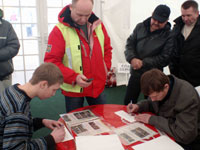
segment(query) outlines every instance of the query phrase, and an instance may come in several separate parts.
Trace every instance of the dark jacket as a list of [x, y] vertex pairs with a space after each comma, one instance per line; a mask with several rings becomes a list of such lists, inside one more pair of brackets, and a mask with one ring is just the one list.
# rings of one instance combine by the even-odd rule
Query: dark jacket
[[[6, 76], [13, 72], [13, 68], [12, 58], [17, 55], [20, 46], [19, 41], [15, 32], [11, 24], [7, 21], [3, 19], [1, 20], [0, 18], [0, 69], [1, 67], [0, 76], [0, 80], [1, 80]], [[10, 70], [11, 68], [12, 70]]]
[[181, 31], [184, 25], [184, 24], [181, 17], [178, 17], [178, 18], [174, 20], [175, 24], [173, 30], [174, 37], [175, 41], [175, 48], [173, 52], [173, 56], [171, 60], [169, 68], [170, 68], [170, 72], [180, 78], [186, 80], [192, 84], [194, 86], [199, 86], [200, 84], [200, 16], [198, 19], [191, 33], [186, 40], [185, 40], [183, 35], [182, 35]]
[[162, 101], [157, 101], [153, 102], [150, 100], [146, 100], [139, 102], [139, 112], [146, 112], [150, 111], [156, 114], [156, 116], [151, 116], [149, 121], [149, 125], [150, 124], [163, 131], [171, 136], [175, 139], [175, 141], [179, 142], [183, 144], [188, 144], [195, 140], [198, 134], [199, 136], [200, 134], [200, 114], [200, 103], [200, 99], [198, 94], [194, 87], [186, 81], [179, 79], [174, 76], [171, 76], [174, 80], [173, 86], [171, 92], [165, 99], [164, 103], [160, 105]]
[[137, 70], [133, 70], [133, 68], [131, 69], [131, 73], [136, 72], [143, 72], [149, 70], [153, 68], [157, 68], [161, 70], [166, 66], [168, 65], [170, 56], [171, 54], [173, 43], [170, 30], [171, 25], [168, 22], [166, 25], [163, 29], [152, 32], [150, 32], [150, 22], [151, 18], [147, 18], [144, 22], [138, 24], [131, 35], [130, 36], [127, 40], [125, 54], [126, 60], [130, 63], [133, 58], [137, 58], [142, 60], [143, 62], [143, 66], [141, 69]]

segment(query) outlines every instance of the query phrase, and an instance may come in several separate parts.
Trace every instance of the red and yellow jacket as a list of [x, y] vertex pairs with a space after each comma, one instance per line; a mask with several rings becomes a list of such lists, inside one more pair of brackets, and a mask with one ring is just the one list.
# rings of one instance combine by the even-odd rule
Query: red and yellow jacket
[[[55, 64], [59, 67], [63, 74], [64, 78], [64, 85], [61, 86], [62, 92], [64, 95], [74, 97], [82, 97], [87, 96], [96, 98], [104, 90], [106, 79], [107, 70], [110, 70], [111, 65], [112, 51], [111, 53], [112, 48], [110, 43], [110, 39], [104, 26], [102, 22], [93, 13], [90, 17], [88, 21], [88, 34], [89, 40], [84, 37], [84, 32], [75, 25], [70, 16], [71, 12], [70, 11], [69, 6], [66, 6], [59, 14], [58, 18], [59, 22], [57, 26], [55, 26], [49, 36], [48, 43], [47, 52], [46, 50], [44, 61], [47, 62], [51, 62]], [[79, 39], [80, 46], [80, 57], [76, 53], [76, 56], [72, 57], [72, 62], [81, 62], [82, 71], [78, 71], [72, 67], [70, 67], [69, 63], [65, 60], [70, 61], [65, 57], [67, 57], [69, 48], [73, 54], [73, 47], [67, 48], [68, 39], [65, 32], [61, 29], [65, 27], [71, 31], [74, 30], [76, 35]], [[79, 73], [83, 73], [87, 78], [93, 78], [92, 84], [86, 88], [81, 88], [77, 92], [77, 87], [75, 91], [73, 86], [72, 86], [75, 82], [76, 78]], [[100, 41], [96, 31], [100, 26], [104, 37], [103, 46], [105, 47], [101, 48], [102, 41]], [[78, 64], [75, 63], [75, 64], [71, 66], [74, 66], [76, 69]]]

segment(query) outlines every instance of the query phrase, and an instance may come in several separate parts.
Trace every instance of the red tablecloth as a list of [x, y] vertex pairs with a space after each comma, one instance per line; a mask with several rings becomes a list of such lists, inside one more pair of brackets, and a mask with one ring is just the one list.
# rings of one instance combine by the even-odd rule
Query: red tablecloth
[[[126, 111], [126, 106], [124, 105], [109, 104], [105, 104], [103, 105], [98, 105], [88, 106], [74, 110], [73, 112], [77, 111], [81, 111], [86, 109], [90, 109], [92, 112], [98, 116], [103, 117], [105, 121], [116, 128], [124, 125], [126, 124], [122, 122], [120, 117], [113, 113], [120, 110], [122, 110]], [[69, 141], [57, 144], [57, 150], [76, 150], [75, 145], [74, 139]], [[132, 146], [140, 143], [142, 142], [137, 142], [127, 146], [123, 145], [126, 150], [132, 150]], [[157, 137], [160, 136], [160, 135], [157, 130], [152, 126], [150, 125], [145, 125], [150, 128], [156, 132], [158, 133], [153, 137]], [[63, 122], [65, 122], [61, 119], [58, 119]]]

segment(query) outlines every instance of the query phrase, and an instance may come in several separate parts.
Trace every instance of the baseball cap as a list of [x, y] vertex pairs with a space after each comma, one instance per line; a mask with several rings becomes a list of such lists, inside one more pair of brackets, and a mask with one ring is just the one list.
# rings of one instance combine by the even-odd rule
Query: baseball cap
[[168, 20], [170, 13], [170, 8], [166, 5], [158, 5], [155, 9], [152, 15], [152, 18], [162, 23], [166, 21], [167, 20]]

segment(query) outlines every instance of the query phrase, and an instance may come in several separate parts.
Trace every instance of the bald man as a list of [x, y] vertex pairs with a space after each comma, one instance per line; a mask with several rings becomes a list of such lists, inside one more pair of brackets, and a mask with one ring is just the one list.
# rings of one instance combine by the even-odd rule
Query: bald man
[[63, 74], [64, 78], [64, 83], [61, 87], [62, 93], [65, 97], [66, 103], [66, 112], [82, 107], [84, 102], [85, 97], [89, 105], [104, 104], [106, 103], [105, 96], [103, 92], [104, 90], [106, 80], [107, 72], [111, 67], [112, 49], [110, 42], [110, 39], [104, 26], [100, 19], [92, 12], [93, 6], [93, 0], [72, 0], [72, 4], [69, 5], [63, 8], [59, 14], [58, 18], [59, 22], [52, 31], [49, 36], [47, 49], [45, 55], [44, 62], [51, 62], [55, 64], [59, 67]]

